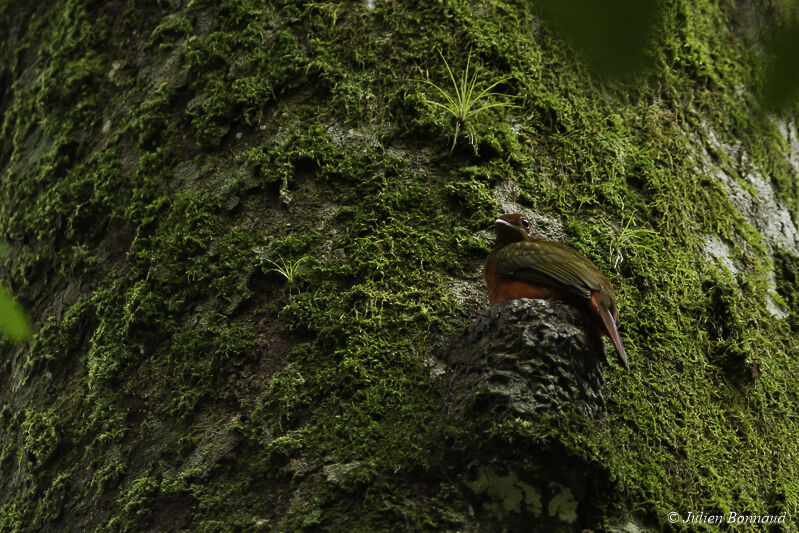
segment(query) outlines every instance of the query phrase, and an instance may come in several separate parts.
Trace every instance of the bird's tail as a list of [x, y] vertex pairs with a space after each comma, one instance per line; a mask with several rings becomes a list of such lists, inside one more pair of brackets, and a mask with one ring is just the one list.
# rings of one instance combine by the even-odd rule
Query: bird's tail
[[598, 293], [594, 293], [591, 298], [593, 304], [601, 319], [607, 333], [610, 337], [618, 355], [620, 361], [624, 367], [628, 370], [630, 369], [622, 342], [617, 330], [616, 323], [609, 309], [598, 302]]

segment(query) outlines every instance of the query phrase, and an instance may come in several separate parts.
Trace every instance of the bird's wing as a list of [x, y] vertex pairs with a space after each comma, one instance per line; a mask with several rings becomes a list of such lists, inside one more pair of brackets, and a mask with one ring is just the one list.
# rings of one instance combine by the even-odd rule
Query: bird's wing
[[496, 265], [497, 273], [510, 278], [560, 290], [588, 299], [592, 292], [599, 291], [602, 287], [599, 273], [590, 261], [574, 250], [564, 245], [547, 241], [524, 241], [507, 245], [496, 253]]

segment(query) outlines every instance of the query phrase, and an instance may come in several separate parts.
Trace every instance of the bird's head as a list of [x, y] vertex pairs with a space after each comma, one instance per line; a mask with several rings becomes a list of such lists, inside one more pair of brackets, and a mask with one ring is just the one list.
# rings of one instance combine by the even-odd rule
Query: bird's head
[[541, 240], [543, 238], [535, 229], [530, 222], [524, 215], [517, 213], [511, 214], [502, 214], [496, 221], [495, 230], [496, 228], [496, 244], [498, 247], [515, 242], [533, 240]]

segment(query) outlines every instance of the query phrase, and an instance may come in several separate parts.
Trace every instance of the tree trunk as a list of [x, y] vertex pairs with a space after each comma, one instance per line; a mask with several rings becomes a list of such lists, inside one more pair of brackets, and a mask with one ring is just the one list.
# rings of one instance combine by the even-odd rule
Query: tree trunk
[[[28, 344], [3, 343], [0, 370], [0, 531], [547, 531], [688, 529], [752, 515], [794, 531], [799, 499], [799, 347], [798, 141], [794, 112], [778, 119], [761, 112], [753, 93], [760, 67], [758, 33], [774, 22], [744, 3], [667, 1], [657, 24], [649, 69], [617, 81], [595, 76], [561, 33], [526, 2], [325, 2], [243, 0], [138, 2], [71, 0], [53, 2], [0, 1], [0, 231], [8, 246], [2, 277], [31, 317], [36, 335]], [[494, 219], [502, 212], [525, 212], [545, 237], [567, 243], [591, 259], [615, 286], [631, 372], [608, 360], [580, 312], [566, 304], [526, 301], [489, 312], [481, 265], [492, 244]], [[475, 97], [461, 136], [452, 102], [469, 58]]]

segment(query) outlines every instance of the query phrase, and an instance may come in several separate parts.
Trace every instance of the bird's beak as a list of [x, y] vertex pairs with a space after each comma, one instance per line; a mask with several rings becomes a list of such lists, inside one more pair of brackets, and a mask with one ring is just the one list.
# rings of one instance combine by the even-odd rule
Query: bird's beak
[[496, 224], [501, 224], [507, 226], [511, 228], [514, 228], [514, 226], [510, 223], [503, 219], [499, 218], [495, 220]]

